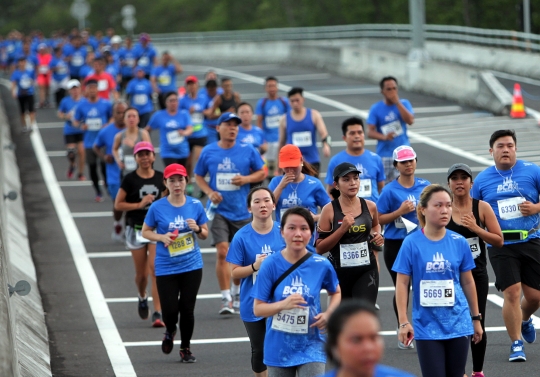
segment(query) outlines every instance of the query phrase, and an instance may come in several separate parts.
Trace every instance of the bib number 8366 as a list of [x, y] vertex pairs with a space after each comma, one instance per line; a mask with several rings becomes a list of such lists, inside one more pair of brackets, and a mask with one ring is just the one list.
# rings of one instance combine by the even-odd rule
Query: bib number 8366
[[367, 250], [357, 250], [353, 251], [344, 251], [343, 254], [343, 259], [354, 259], [365, 258], [367, 255]]
[[423, 293], [424, 298], [442, 298], [443, 296], [443, 290], [441, 289], [425, 289], [424, 288]]

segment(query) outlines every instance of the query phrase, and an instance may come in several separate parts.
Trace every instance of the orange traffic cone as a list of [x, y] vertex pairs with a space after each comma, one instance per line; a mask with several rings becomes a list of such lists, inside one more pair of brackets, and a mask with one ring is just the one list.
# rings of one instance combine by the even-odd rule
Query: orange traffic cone
[[515, 83], [514, 88], [513, 94], [513, 98], [510, 115], [511, 118], [525, 118], [526, 114], [521, 90], [520, 85], [519, 83]]

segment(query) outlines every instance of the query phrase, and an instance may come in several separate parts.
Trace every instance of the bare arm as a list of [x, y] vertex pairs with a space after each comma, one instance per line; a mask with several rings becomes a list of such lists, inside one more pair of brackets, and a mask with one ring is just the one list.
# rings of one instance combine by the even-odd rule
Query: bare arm
[[267, 303], [263, 301], [256, 299], [254, 301], [254, 315], [262, 317], [269, 317], [274, 315], [278, 313], [283, 310], [286, 310], [298, 308], [305, 308], [306, 302], [300, 294], [293, 294], [284, 299], [284, 300], [272, 303]]
[[395, 291], [396, 307], [397, 305], [398, 315], [399, 331], [398, 336], [401, 342], [405, 344], [407, 337], [407, 333], [411, 332], [414, 336], [414, 330], [412, 326], [409, 322], [407, 314], [407, 305], [408, 301], [409, 289], [410, 276], [405, 274], [397, 273], [397, 278]]
[[263, 122], [264, 118], [263, 115], [257, 115], [257, 126], [262, 129], [263, 127]]
[[123, 162], [122, 162], [120, 157], [119, 150], [121, 142], [121, 133], [119, 133], [115, 135], [115, 136], [112, 149], [113, 156], [117, 164], [122, 168]]
[[151, 138], [149, 132], [145, 129], [143, 129], [141, 133], [141, 137], [142, 141], [144, 141], [151, 142]]
[[[312, 118], [313, 122], [315, 125], [321, 139], [322, 140], [326, 139], [328, 137], [328, 133], [327, 128], [321, 115], [317, 110], [313, 110], [312, 113]], [[327, 142], [323, 142], [323, 153], [325, 157], [329, 157], [331, 153], [331, 149], [329, 144]]]
[[[337, 245], [341, 239], [348, 231], [351, 225], [350, 220], [346, 215], [340, 227], [327, 237], [323, 239], [321, 238], [317, 239], [316, 244], [316, 250], [318, 254], [323, 254], [327, 252]], [[332, 224], [334, 216], [334, 211], [331, 203], [328, 203], [323, 207], [318, 225], [318, 229], [319, 233], [327, 233], [332, 231]], [[349, 214], [348, 216], [352, 218]]]
[[410, 126], [414, 123], [414, 117], [410, 111], [404, 106], [402, 102], [398, 100], [396, 103], [395, 103], [397, 107], [401, 117], [406, 124]]
[[286, 118], [285, 116], [280, 119], [279, 128], [279, 150], [285, 145], [287, 137], [286, 136], [286, 126], [287, 128], [286, 122]]
[[377, 186], [379, 194], [381, 193], [385, 185], [385, 181], [379, 181], [381, 182], [377, 182]]
[[219, 94], [214, 97], [213, 102], [212, 108], [211, 108], [208, 116], [215, 116], [216, 111], [219, 107], [221, 104], [221, 97]]
[[382, 133], [378, 132], [376, 127], [377, 126], [368, 124], [368, 136], [369, 138], [383, 141], [390, 140], [389, 135], [385, 135]]
[[143, 208], [154, 201], [154, 196], [149, 194], [144, 197], [141, 202], [135, 203], [128, 203], [126, 200], [127, 192], [122, 188], [120, 188], [116, 197], [114, 205], [114, 209], [118, 211], [131, 211]]
[[490, 205], [483, 201], [479, 201], [479, 213], [481, 218], [481, 222], [486, 226], [487, 230], [478, 226], [472, 214], [465, 215], [466, 219], [462, 219], [464, 225], [479, 236], [483, 240], [487, 243], [496, 247], [502, 247], [504, 243], [503, 235], [501, 229], [494, 212]]

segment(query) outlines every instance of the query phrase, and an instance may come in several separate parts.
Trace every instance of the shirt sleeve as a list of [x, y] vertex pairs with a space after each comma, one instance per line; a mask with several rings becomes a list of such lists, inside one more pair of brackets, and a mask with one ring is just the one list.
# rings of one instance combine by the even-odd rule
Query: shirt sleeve
[[412, 275], [412, 265], [411, 261], [412, 247], [412, 242], [407, 242], [414, 238], [409, 236], [404, 241], [400, 249], [396, 259], [391, 269], [395, 272], [410, 276]]
[[105, 128], [102, 128], [98, 133], [95, 140], [94, 145], [98, 147], [99, 148], [103, 148], [101, 147], [105, 146], [104, 138], [103, 134], [104, 135]]
[[409, 100], [405, 99], [402, 99], [401, 101], [404, 106], [410, 113], [414, 115], [414, 111], [412, 106]]
[[315, 194], [316, 201], [316, 205], [317, 205], [322, 208], [323, 207], [331, 201], [329, 196], [321, 182], [317, 180], [317, 188]]
[[269, 259], [262, 264], [258, 274], [257, 279], [252, 291], [252, 297], [259, 300], [268, 303], [272, 302], [271, 289], [273, 284], [275, 280], [274, 276], [272, 263], [267, 263], [271, 261]]
[[377, 202], [377, 209], [380, 215], [381, 214], [386, 214], [390, 212], [391, 212], [390, 203], [391, 203], [390, 192], [389, 186], [385, 186], [385, 187], [382, 191], [380, 196]]
[[325, 178], [325, 183], [328, 185], [332, 185], [333, 183], [333, 171], [336, 165], [336, 161], [334, 157], [330, 160], [330, 161], [328, 165], [327, 172], [327, 174]]
[[108, 76], [109, 86], [112, 90], [116, 90], [116, 82], [110, 73]]
[[474, 199], [483, 200], [483, 198], [481, 190], [481, 180], [478, 179], [478, 176], [472, 187], [471, 194], [471, 195]]
[[282, 177], [277, 176], [279, 177], [273, 177], [269, 183], [268, 186], [269, 189], [273, 191], [275, 190], [279, 183], [282, 178]]
[[366, 122], [368, 125], [372, 125], [377, 126], [378, 124], [377, 116], [376, 111], [376, 104], [372, 105], [369, 111], [368, 117]]
[[262, 105], [263, 99], [260, 99], [257, 103], [256, 105], [255, 112], [256, 115], [264, 115], [263, 112]]
[[258, 171], [262, 169], [264, 165], [264, 162], [260, 154], [253, 146], [249, 146], [250, 149], [251, 147], [252, 153], [252, 154], [250, 166], [253, 172], [254, 171]]
[[127, 94], [131, 95], [133, 91], [133, 81], [129, 81], [127, 86], [126, 89], [126, 94]]
[[69, 111], [66, 108], [66, 101], [67, 97], [66, 97], [62, 99], [59, 105], [59, 109], [58, 107], [59, 112], [66, 113]]
[[120, 187], [127, 193], [129, 193], [131, 188], [132, 182], [131, 178], [132, 176], [131, 174], [127, 174], [122, 180], [121, 185]]
[[207, 146], [205, 147], [204, 147], [200, 154], [199, 160], [198, 160], [194, 170], [194, 173], [198, 175], [203, 177], [207, 175], [208, 169], [206, 159], [206, 153], [204, 153], [208, 146]]
[[155, 112], [151, 117], [148, 123], [148, 126], [152, 129], [154, 130], [159, 128], [159, 125], [157, 120], [159, 113], [157, 112]]
[[207, 223], [208, 221], [208, 220], [205, 209], [200, 201], [199, 200], [197, 204], [198, 206], [198, 210], [199, 212], [197, 218], [197, 224], [199, 225], [203, 225]]
[[235, 265], [244, 266], [244, 256], [245, 252], [244, 247], [241, 236], [238, 231], [233, 238], [228, 251], [226, 259], [227, 262], [235, 264]]
[[382, 160], [378, 155], [377, 158], [377, 166], [378, 170], [376, 179], [378, 183], [379, 182], [383, 182], [386, 181], [386, 177], [384, 169], [384, 164], [383, 166]]
[[156, 228], [157, 226], [155, 216], [155, 208], [156, 204], [160, 201], [155, 201], [157, 202], [152, 203], [149, 208], [145, 217], [144, 222], [146, 225], [152, 228]]
[[323, 278], [322, 288], [326, 289], [329, 293], [335, 293], [339, 284], [339, 282], [335, 270], [327, 260], [325, 260], [326, 273], [324, 279]]
[[84, 120], [84, 115], [82, 109], [81, 111], [81, 106], [77, 106], [74, 116], [74, 118], [75, 120], [80, 122]]

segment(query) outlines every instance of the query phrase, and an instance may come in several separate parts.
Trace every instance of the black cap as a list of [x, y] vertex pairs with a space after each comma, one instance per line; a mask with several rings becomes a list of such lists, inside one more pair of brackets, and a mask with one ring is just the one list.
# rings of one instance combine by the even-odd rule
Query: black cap
[[337, 182], [339, 178], [344, 176], [352, 172], [354, 172], [360, 174], [362, 173], [357, 169], [355, 165], [352, 164], [347, 162], [343, 162], [335, 167], [333, 171], [333, 177], [335, 182]]
[[464, 172], [472, 178], [473, 177], [472, 172], [469, 166], [463, 163], [458, 163], [453, 165], [448, 169], [447, 176], [447, 180], [449, 179], [452, 174], [456, 171], [462, 171]]
[[97, 85], [98, 83], [99, 82], [95, 79], [89, 79], [85, 81], [85, 85]]

